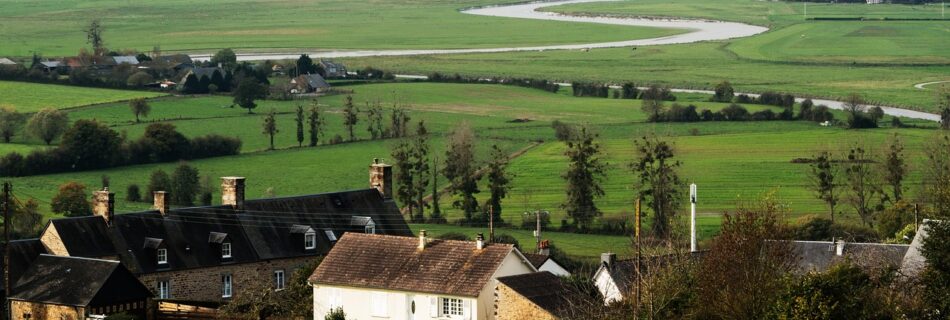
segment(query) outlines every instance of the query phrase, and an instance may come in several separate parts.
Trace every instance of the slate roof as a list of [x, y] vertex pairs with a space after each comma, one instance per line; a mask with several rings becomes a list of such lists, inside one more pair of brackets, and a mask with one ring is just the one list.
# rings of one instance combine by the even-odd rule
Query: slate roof
[[39, 256], [13, 287], [14, 294], [9, 299], [72, 306], [98, 306], [146, 300], [152, 293], [117, 261], [49, 255], [44, 254]]
[[525, 258], [533, 265], [536, 269], [541, 267], [550, 257], [548, 255], [536, 254], [524, 253]]
[[904, 257], [901, 262], [901, 273], [904, 275], [911, 276], [916, 275], [926, 267], [926, 259], [922, 254], [921, 250], [923, 245], [923, 241], [928, 237], [929, 230], [929, 225], [933, 223], [940, 223], [940, 221], [925, 219], [920, 225], [915, 236]]
[[836, 243], [828, 241], [793, 241], [789, 244], [799, 257], [798, 266], [798, 272], [804, 272], [815, 271], [822, 272], [843, 261], [848, 261], [860, 267], [869, 268], [899, 268], [909, 246], [897, 244], [861, 243], [845, 243], [843, 255], [837, 256]]
[[302, 75], [297, 78], [299, 82], [304, 81], [309, 88], [314, 90], [324, 88], [330, 88], [330, 86], [323, 77], [318, 74], [309, 74], [305, 75]]
[[126, 64], [136, 65], [140, 64], [136, 56], [114, 56], [113, 59], [114, 60], [116, 64], [121, 64], [125, 63]]
[[[13, 285], [19, 278], [39, 255], [47, 253], [46, 249], [42, 244], [39, 239], [26, 239], [22, 240], [14, 240], [10, 241], [10, 280]], [[4, 250], [0, 250], [0, 261], [2, 261]], [[4, 265], [0, 264], [0, 275], [2, 273]], [[0, 293], [4, 290], [0, 284]]]
[[545, 271], [497, 278], [498, 281], [541, 308], [547, 311], [553, 315], [557, 315], [571, 294], [568, 289], [557, 276], [549, 272]]
[[0, 58], [0, 65], [16, 65], [17, 63], [7, 58]]
[[472, 241], [465, 241], [430, 239], [425, 250], [418, 250], [419, 238], [355, 233], [347, 233], [342, 237], [309, 278], [310, 282], [316, 284], [438, 294], [469, 297], [477, 297], [509, 254], [516, 250], [509, 244], [491, 244], [480, 250], [476, 249], [476, 243]]
[[[272, 259], [319, 255], [328, 252], [332, 243], [323, 232], [317, 232], [316, 250], [305, 250], [303, 234], [293, 233], [294, 225], [311, 227], [315, 230], [329, 229], [341, 234], [349, 230], [352, 216], [369, 216], [376, 222], [376, 232], [397, 235], [412, 235], [394, 202], [383, 198], [376, 189], [360, 190], [293, 197], [247, 200], [243, 212], [228, 206], [213, 206], [170, 209], [164, 218], [157, 210], [114, 215], [112, 226], [107, 226], [103, 218], [96, 216], [54, 219], [49, 222], [55, 226], [67, 250], [72, 256], [93, 257], [117, 256], [128, 269], [136, 274], [217, 266], [224, 264], [246, 263]], [[231, 258], [221, 258], [220, 243], [211, 242], [218, 238], [224, 233], [231, 244]], [[167, 249], [168, 263], [158, 266], [156, 252], [159, 247]]]
[[40, 64], [47, 68], [57, 68], [61, 66], [63, 64], [59, 61], [44, 61], [40, 62]]

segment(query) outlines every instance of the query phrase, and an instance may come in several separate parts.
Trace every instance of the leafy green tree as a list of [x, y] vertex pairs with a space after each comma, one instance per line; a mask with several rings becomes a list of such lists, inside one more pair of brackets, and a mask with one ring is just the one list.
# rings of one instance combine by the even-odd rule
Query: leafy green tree
[[669, 240], [672, 232], [672, 221], [681, 201], [684, 184], [681, 180], [677, 171], [681, 163], [674, 159], [675, 153], [673, 146], [669, 143], [655, 136], [643, 136], [634, 141], [637, 154], [630, 166], [637, 176], [637, 180], [635, 188], [638, 192], [638, 196], [646, 203], [653, 213], [652, 231], [655, 236], [661, 239]]
[[406, 206], [405, 210], [409, 215], [411, 220], [416, 220], [417, 217], [414, 215], [415, 199], [413, 185], [412, 146], [410, 142], [405, 139], [401, 139], [391, 147], [390, 154], [393, 160], [396, 171], [394, 176], [395, 190], [395, 196], [398, 201]]
[[126, 200], [130, 202], [141, 202], [142, 198], [140, 189], [139, 185], [135, 184], [130, 184], [127, 188], [126, 196]]
[[87, 39], [87, 43], [92, 45], [94, 53], [94, 55], [99, 56], [103, 55], [107, 51], [104, 45], [104, 41], [102, 35], [104, 29], [99, 19], [95, 19], [90, 22], [89, 26], [84, 29]]
[[490, 212], [493, 216], [495, 223], [503, 223], [502, 214], [503, 209], [502, 204], [502, 200], [506, 198], [510, 189], [511, 177], [507, 171], [508, 161], [508, 155], [496, 145], [492, 145], [490, 153], [490, 158], [487, 171], [488, 186], [488, 190], [490, 194], [489, 204], [491, 208]]
[[324, 320], [346, 320], [346, 315], [341, 306], [340, 308], [336, 308], [330, 311], [324, 318]]
[[950, 249], [947, 245], [950, 241], [950, 222], [944, 221], [931, 221], [926, 224], [928, 237], [924, 238], [921, 252], [926, 261], [926, 267], [921, 275], [920, 280], [924, 288], [923, 300], [927, 303], [932, 314], [946, 315], [950, 310]]
[[315, 73], [325, 77], [325, 73], [322, 68], [311, 59], [309, 55], [303, 54], [297, 59], [296, 63], [297, 75], [311, 74]]
[[277, 127], [276, 120], [276, 110], [272, 109], [271, 111], [267, 113], [263, 119], [263, 134], [268, 135], [270, 140], [269, 150], [274, 150], [274, 137], [279, 131]]
[[180, 206], [190, 206], [194, 205], [196, 195], [200, 190], [200, 186], [199, 173], [197, 169], [183, 162], [179, 164], [171, 175], [170, 184], [170, 193], [172, 204]]
[[215, 53], [210, 60], [211, 64], [216, 65], [221, 64], [225, 68], [229, 69], [236, 65], [237, 61], [236, 55], [234, 51], [229, 48], [225, 48]]
[[370, 133], [372, 140], [384, 138], [385, 132], [383, 126], [383, 109], [378, 101], [371, 105], [367, 104], [367, 108], [366, 112], [368, 127], [367, 125], [367, 129]]
[[849, 128], [855, 129], [862, 128], [877, 128], [877, 123], [866, 113], [867, 109], [866, 102], [862, 96], [856, 93], [852, 93], [844, 100], [844, 109], [848, 114], [848, 120]]
[[121, 139], [118, 133], [103, 124], [93, 120], [82, 119], [75, 122], [63, 135], [60, 147], [62, 151], [73, 159], [73, 167], [79, 169], [88, 169], [103, 168], [111, 166], [119, 160]]
[[718, 84], [715, 88], [714, 97], [713, 95], [713, 100], [717, 102], [730, 102], [733, 100], [735, 93], [733, 87], [729, 81], [723, 81]]
[[889, 318], [883, 307], [887, 303], [878, 300], [874, 292], [880, 284], [858, 266], [846, 262], [832, 266], [828, 271], [821, 273], [810, 273], [799, 279], [793, 280], [787, 291], [776, 303], [776, 313], [772, 318], [787, 320], [851, 319], [885, 319]]
[[27, 123], [27, 131], [36, 137], [42, 139], [48, 146], [54, 140], [65, 132], [69, 121], [67, 114], [65, 112], [51, 108], [44, 108], [32, 116]]
[[23, 118], [14, 108], [4, 107], [0, 109], [0, 135], [5, 143], [9, 143], [23, 123]]
[[598, 136], [590, 132], [588, 128], [581, 127], [574, 138], [566, 142], [567, 148], [564, 155], [568, 157], [569, 165], [567, 171], [563, 173], [562, 177], [567, 183], [566, 198], [561, 207], [566, 210], [568, 215], [580, 229], [585, 230], [589, 228], [594, 218], [600, 216], [602, 213], [595, 203], [595, 199], [604, 195], [604, 191], [601, 184], [606, 173], [607, 163], [602, 160], [600, 145], [594, 141]]
[[307, 116], [309, 131], [309, 147], [318, 146], [319, 138], [322, 134], [324, 121], [321, 114], [318, 104], [315, 99], [312, 106], [310, 107], [308, 117]]
[[172, 123], [152, 123], [147, 126], [141, 140], [147, 146], [149, 155], [152, 161], [166, 162], [169, 161], [179, 160], [187, 157], [190, 147], [190, 142], [187, 137], [180, 133]]
[[304, 109], [302, 105], [297, 105], [296, 108], [295, 118], [296, 128], [296, 136], [298, 143], [298, 147], [301, 147], [303, 142], [305, 138], [304, 121], [305, 121]]
[[252, 77], [244, 77], [234, 91], [234, 97], [233, 102], [241, 107], [248, 110], [248, 114], [253, 114], [252, 110], [257, 107], [255, 100], [266, 98], [267, 88]]
[[412, 140], [411, 161], [412, 170], [414, 178], [412, 186], [414, 198], [413, 200], [416, 204], [417, 212], [417, 220], [421, 222], [424, 221], [424, 209], [426, 204], [423, 200], [430, 182], [429, 175], [429, 152], [430, 148], [429, 143], [429, 133], [423, 121], [419, 121], [416, 129], [415, 136]]
[[642, 97], [641, 104], [641, 110], [648, 115], [648, 120], [651, 122], [656, 122], [661, 120], [661, 117], [664, 112], [664, 102], [662, 90], [658, 85], [654, 84], [642, 92], [641, 97]]
[[143, 98], [136, 98], [129, 101], [129, 105], [132, 112], [134, 114], [136, 123], [140, 123], [140, 117], [147, 117], [150, 112], [151, 108], [147, 101]]
[[811, 160], [808, 173], [810, 183], [809, 187], [815, 194], [817, 198], [825, 202], [829, 207], [831, 222], [834, 223], [835, 209], [840, 198], [839, 183], [839, 168], [835, 165], [830, 152], [824, 151], [814, 156]]
[[152, 172], [150, 176], [149, 181], [147, 188], [147, 193], [145, 196], [146, 201], [152, 201], [154, 192], [159, 191], [165, 191], [167, 192], [171, 190], [171, 179], [167, 173], [160, 169], [156, 169], [156, 170]]
[[349, 141], [355, 141], [354, 127], [358, 122], [358, 110], [354, 107], [352, 96], [348, 95], [344, 100], [343, 117], [343, 123], [349, 135]]
[[452, 192], [461, 198], [453, 201], [453, 207], [462, 210], [466, 221], [471, 222], [478, 209], [478, 203], [475, 195], [480, 192], [478, 185], [477, 169], [475, 149], [475, 136], [468, 122], [463, 122], [454, 129], [449, 137], [445, 155], [445, 161], [443, 167], [443, 174], [451, 183]]
[[867, 114], [869, 118], [870, 116], [871, 121], [875, 122], [875, 123], [881, 120], [885, 116], [885, 112], [882, 108], [878, 106], [875, 106], [868, 109]]
[[51, 199], [51, 210], [56, 213], [64, 215], [68, 217], [75, 217], [92, 215], [91, 205], [87, 198], [86, 187], [80, 183], [73, 181], [60, 185], [58, 193]]
[[391, 112], [390, 117], [390, 125], [388, 129], [388, 136], [395, 138], [403, 137], [407, 136], [408, 132], [408, 126], [410, 121], [410, 117], [405, 109], [405, 108], [394, 105]]

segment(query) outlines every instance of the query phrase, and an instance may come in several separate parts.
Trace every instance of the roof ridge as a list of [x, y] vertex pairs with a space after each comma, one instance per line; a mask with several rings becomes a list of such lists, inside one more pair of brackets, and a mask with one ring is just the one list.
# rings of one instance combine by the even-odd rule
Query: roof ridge
[[105, 262], [116, 265], [120, 265], [120, 261], [102, 259], [85, 257], [73, 256], [63, 256], [51, 254], [47, 254], [43, 253], [45, 254], [40, 254], [40, 257], [47, 256], [45, 257], [60, 258], [67, 259], [84, 260], [100, 262]]

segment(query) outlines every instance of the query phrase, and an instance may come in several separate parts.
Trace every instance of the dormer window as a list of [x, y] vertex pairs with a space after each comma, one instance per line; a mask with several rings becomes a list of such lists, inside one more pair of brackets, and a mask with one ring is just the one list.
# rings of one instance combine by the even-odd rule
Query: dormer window
[[371, 217], [361, 216], [352, 216], [350, 223], [353, 231], [361, 231], [367, 234], [375, 234], [375, 227], [376, 225], [374, 221]]
[[304, 234], [304, 241], [305, 249], [309, 250], [311, 249], [315, 249], [316, 247], [316, 234], [314, 231], [310, 230]]
[[168, 260], [167, 259], [167, 249], [163, 248], [159, 248], [156, 255], [157, 257], [157, 263], [161, 265], [167, 264]]
[[231, 243], [229, 242], [225, 242], [221, 244], [221, 250], [222, 258], [230, 258], [232, 257], [231, 250]]
[[334, 242], [338, 240], [338, 239], [332, 230], [328, 229], [324, 229], [324, 232], [329, 241]]

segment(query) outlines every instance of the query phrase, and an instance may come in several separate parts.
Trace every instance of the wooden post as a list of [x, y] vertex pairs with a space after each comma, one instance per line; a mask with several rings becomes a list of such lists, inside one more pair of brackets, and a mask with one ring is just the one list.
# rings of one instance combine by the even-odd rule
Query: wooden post
[[536, 249], [538, 254], [540, 254], [541, 232], [541, 223], [540, 218], [541, 214], [541, 210], [540, 209], [536, 211]]
[[915, 234], [919, 228], [919, 204], [915, 204], [914, 207], [914, 218], [915, 230]]
[[640, 234], [641, 224], [641, 207], [640, 198], [638, 197], [635, 202], [635, 237], [637, 250], [636, 267], [636, 289], [637, 287], [635, 306], [635, 312], [634, 319], [638, 319], [639, 315], [641, 300], [641, 257], [642, 253], [641, 248], [641, 238]]
[[490, 213], [489, 222], [489, 243], [494, 243], [494, 234], [493, 219], [494, 215], [493, 210], [493, 204], [489, 204], [489, 215]]
[[[10, 277], [10, 248], [9, 244], [10, 240], [10, 221], [11, 208], [10, 201], [11, 197], [10, 195], [12, 187], [8, 181], [3, 184], [3, 191], [4, 239], [4, 244], [3, 271], [5, 295], [9, 298], [11, 290]], [[4, 303], [5, 313], [5, 318], [10, 320], [11, 316], [10, 304], [8, 299], [5, 299]]]

